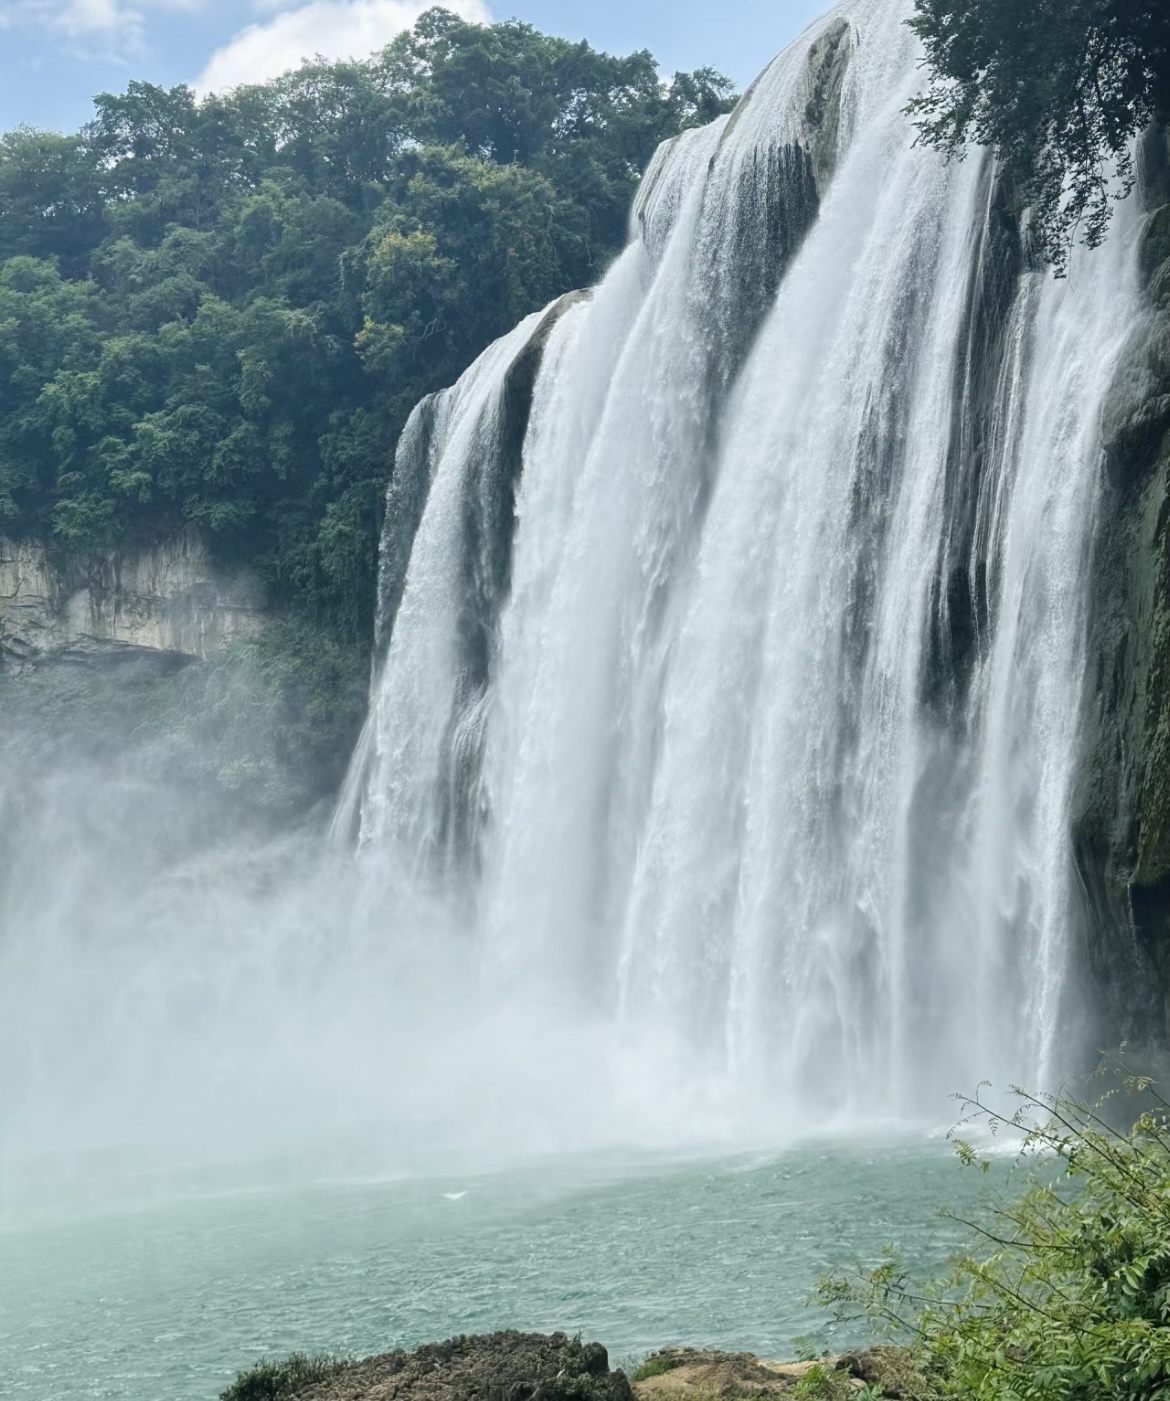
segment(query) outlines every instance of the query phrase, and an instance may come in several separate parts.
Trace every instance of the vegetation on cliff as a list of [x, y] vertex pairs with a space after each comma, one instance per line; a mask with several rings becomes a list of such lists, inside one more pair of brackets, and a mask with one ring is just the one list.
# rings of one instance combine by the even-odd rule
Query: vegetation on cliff
[[1070, 0], [1022, 5], [1013, 0], [917, 0], [913, 26], [925, 43], [931, 73], [927, 90], [911, 104], [923, 141], [959, 155], [969, 140], [995, 148], [1012, 182], [1020, 209], [1027, 209], [1040, 253], [1063, 271], [1071, 243], [1079, 233], [1091, 247], [1101, 242], [1110, 221], [1113, 199], [1129, 194], [1134, 182], [1133, 137], [1170, 113], [1170, 10], [1164, 0]]
[[379, 518], [396, 437], [420, 396], [454, 381], [486, 344], [556, 295], [593, 281], [622, 244], [632, 191], [658, 141], [726, 110], [730, 83], [708, 70], [663, 81], [649, 52], [616, 58], [515, 23], [479, 27], [435, 9], [369, 62], [312, 63], [271, 83], [204, 97], [133, 81], [124, 93], [98, 96], [94, 121], [71, 136], [20, 128], [0, 138], [0, 534], [42, 537], [69, 554], [154, 539], [194, 522], [223, 556], [246, 557], [262, 569], [279, 598], [341, 636], [367, 638], [371, 630]]

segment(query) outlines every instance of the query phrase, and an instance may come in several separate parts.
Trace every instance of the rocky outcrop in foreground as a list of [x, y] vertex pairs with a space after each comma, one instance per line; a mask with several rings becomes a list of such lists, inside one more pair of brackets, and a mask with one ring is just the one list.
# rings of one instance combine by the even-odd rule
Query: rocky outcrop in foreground
[[306, 1401], [634, 1401], [630, 1384], [623, 1371], [610, 1371], [607, 1350], [598, 1343], [584, 1343], [560, 1333], [549, 1336], [509, 1331], [478, 1337], [460, 1337], [407, 1352], [399, 1351], [357, 1362], [338, 1362], [297, 1357], [281, 1364], [265, 1364], [242, 1376], [223, 1395], [223, 1401], [275, 1401], [276, 1397]]
[[903, 1353], [888, 1347], [816, 1362], [772, 1363], [750, 1354], [674, 1348], [652, 1354], [630, 1382], [623, 1371], [610, 1369], [607, 1350], [599, 1343], [587, 1343], [565, 1336], [503, 1332], [479, 1337], [460, 1337], [411, 1352], [397, 1352], [357, 1362], [295, 1357], [284, 1363], [264, 1364], [243, 1375], [223, 1394], [222, 1401], [769, 1401], [774, 1398], [846, 1401], [856, 1393], [917, 1401], [914, 1378]]
[[907, 1355], [897, 1348], [880, 1347], [838, 1357], [791, 1363], [764, 1361], [753, 1354], [673, 1348], [654, 1353], [636, 1373], [633, 1388], [636, 1401], [769, 1401], [773, 1398], [809, 1397], [811, 1401], [844, 1401], [869, 1387], [868, 1396], [918, 1400]]

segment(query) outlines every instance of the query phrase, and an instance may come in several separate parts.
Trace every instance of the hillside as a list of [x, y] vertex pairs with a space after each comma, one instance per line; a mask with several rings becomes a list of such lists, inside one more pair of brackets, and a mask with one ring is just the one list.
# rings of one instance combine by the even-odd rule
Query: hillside
[[659, 141], [729, 109], [731, 84], [710, 70], [662, 80], [648, 51], [618, 58], [511, 23], [482, 28], [435, 9], [367, 63], [309, 64], [274, 82], [197, 100], [191, 90], [131, 82], [123, 93], [97, 96], [93, 122], [67, 136], [21, 128], [0, 138], [0, 537], [43, 540], [60, 562], [94, 551], [155, 545], [195, 526], [218, 559], [255, 568], [275, 603], [364, 646], [371, 633], [380, 515], [395, 442], [415, 401], [456, 379], [491, 340], [562, 292], [594, 283], [623, 244], [633, 189]]

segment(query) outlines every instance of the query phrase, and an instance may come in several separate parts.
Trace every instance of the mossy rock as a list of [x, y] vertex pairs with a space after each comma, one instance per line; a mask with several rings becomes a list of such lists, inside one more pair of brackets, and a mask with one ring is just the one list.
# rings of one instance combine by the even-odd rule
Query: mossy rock
[[622, 1371], [610, 1371], [606, 1348], [558, 1333], [551, 1336], [506, 1332], [474, 1337], [461, 1336], [409, 1352], [399, 1351], [357, 1362], [295, 1357], [284, 1363], [265, 1363], [243, 1374], [222, 1396], [220, 1401], [634, 1401], [629, 1382]]
[[1140, 266], [1143, 278], [1149, 281], [1170, 257], [1170, 204], [1164, 204], [1149, 216], [1142, 231], [1139, 247]]
[[1149, 127], [1139, 143], [1139, 156], [1138, 165], [1141, 194], [1147, 209], [1154, 209], [1170, 200], [1170, 126], [1154, 124]]
[[863, 1395], [873, 1398], [902, 1398], [906, 1401], [937, 1401], [937, 1388], [918, 1369], [912, 1354], [901, 1348], [880, 1347], [849, 1355], [786, 1363], [765, 1361], [751, 1353], [733, 1353], [676, 1347], [652, 1354], [634, 1376], [634, 1390], [637, 1401], [847, 1401]]
[[672, 1347], [651, 1355], [635, 1375], [634, 1389], [638, 1401], [771, 1401], [775, 1398], [790, 1398], [798, 1381], [806, 1369], [800, 1363], [791, 1368], [764, 1362], [754, 1354]]
[[1170, 393], [1150, 397], [1124, 407], [1122, 411], [1112, 415], [1107, 411], [1103, 417], [1107, 438], [1107, 451], [1111, 459], [1126, 466], [1125, 477], [1144, 480], [1157, 455], [1164, 436], [1170, 428]]

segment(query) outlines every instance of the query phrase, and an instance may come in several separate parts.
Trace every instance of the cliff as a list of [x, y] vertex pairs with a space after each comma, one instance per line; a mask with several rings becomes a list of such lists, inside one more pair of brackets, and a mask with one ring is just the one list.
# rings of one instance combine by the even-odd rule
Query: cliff
[[133, 649], [201, 659], [212, 657], [236, 640], [258, 636], [268, 620], [265, 593], [257, 578], [246, 569], [224, 569], [214, 564], [200, 535], [190, 529], [164, 542], [143, 549], [91, 554], [59, 563], [39, 542], [0, 539], [0, 660], [20, 664], [51, 656], [66, 656]]
[[1084, 761], [1074, 813], [1074, 842], [1087, 911], [1087, 957], [1104, 998], [1096, 1023], [1103, 1034], [1165, 1045], [1170, 1037], [1170, 137], [1160, 131], [1147, 137], [1142, 154], [1143, 193], [1148, 207], [1137, 256], [1147, 293], [1147, 312], [1134, 329], [1116, 374], [1103, 415], [1105, 470], [1100, 499], [1089, 636], [1090, 671], [1085, 721]]

